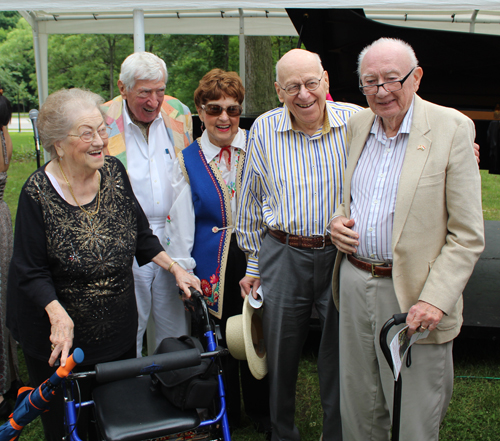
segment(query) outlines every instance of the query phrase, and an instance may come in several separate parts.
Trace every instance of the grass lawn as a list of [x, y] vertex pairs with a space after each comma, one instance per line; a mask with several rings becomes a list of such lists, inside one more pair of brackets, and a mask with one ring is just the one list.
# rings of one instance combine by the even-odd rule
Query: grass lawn
[[[455, 380], [453, 397], [440, 433], [440, 440], [461, 441], [497, 441], [500, 437], [500, 360], [500, 342], [468, 339], [459, 336], [454, 343]], [[305, 350], [299, 369], [299, 379], [297, 387], [297, 400], [296, 419], [303, 441], [317, 441], [321, 435], [322, 425], [322, 413], [319, 396], [319, 389], [316, 364], [318, 354], [313, 350]], [[26, 179], [37, 168], [32, 133], [11, 133], [14, 144], [13, 160], [8, 172], [8, 178], [5, 199], [9, 205], [14, 221], [19, 193]], [[482, 171], [483, 211], [485, 220], [500, 220], [500, 175], [489, 175], [487, 171]], [[233, 441], [265, 441], [265, 436], [256, 433], [247, 420], [247, 426], [233, 432]], [[27, 441], [44, 440], [40, 420], [38, 419], [26, 427], [19, 439]], [[20, 353], [22, 378], [26, 382], [28, 377]], [[313, 347], [318, 336], [313, 333], [309, 341]]]

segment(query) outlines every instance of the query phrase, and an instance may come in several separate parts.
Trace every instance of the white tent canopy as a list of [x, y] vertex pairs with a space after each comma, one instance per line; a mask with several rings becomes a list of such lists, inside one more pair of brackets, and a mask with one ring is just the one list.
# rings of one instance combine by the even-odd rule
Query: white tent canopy
[[[135, 50], [144, 50], [144, 34], [198, 34], [245, 35], [298, 35], [284, 8], [346, 8], [346, 2], [338, 0], [268, 0], [210, 1], [182, 0], [147, 0], [139, 2], [135, 0], [26, 0], [9, 1], [0, 0], [0, 10], [18, 10], [27, 20], [33, 29], [39, 98], [41, 104], [48, 94], [47, 67], [48, 35], [54, 33], [123, 33], [134, 34]], [[350, 0], [347, 8], [363, 8], [367, 17], [388, 24], [424, 28], [495, 34], [500, 35], [500, 2], [496, 0], [440, 0], [438, 4], [435, 0], [418, 0], [411, 3], [401, 0]], [[240, 38], [240, 72], [244, 72], [244, 38]]]

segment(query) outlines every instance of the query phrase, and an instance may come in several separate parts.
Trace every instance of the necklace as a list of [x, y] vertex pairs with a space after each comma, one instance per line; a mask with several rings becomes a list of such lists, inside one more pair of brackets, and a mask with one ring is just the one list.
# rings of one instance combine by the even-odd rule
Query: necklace
[[59, 167], [59, 168], [66, 183], [67, 184], [71, 194], [78, 206], [87, 216], [92, 217], [98, 213], [99, 212], [101, 195], [100, 187], [101, 181], [101, 176], [99, 172], [99, 177], [98, 196], [97, 207], [95, 211], [91, 212], [82, 207], [74, 195], [72, 187], [67, 178], [63, 170], [61, 165], [60, 160], [57, 160]]

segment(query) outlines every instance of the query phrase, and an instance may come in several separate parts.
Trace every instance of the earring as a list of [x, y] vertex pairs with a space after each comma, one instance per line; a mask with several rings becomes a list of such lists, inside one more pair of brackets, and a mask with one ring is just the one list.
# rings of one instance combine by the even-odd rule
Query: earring
[[203, 133], [205, 129], [204, 124], [203, 120], [202, 122], [201, 120], [201, 127], [200, 125], [201, 129], [202, 133]]

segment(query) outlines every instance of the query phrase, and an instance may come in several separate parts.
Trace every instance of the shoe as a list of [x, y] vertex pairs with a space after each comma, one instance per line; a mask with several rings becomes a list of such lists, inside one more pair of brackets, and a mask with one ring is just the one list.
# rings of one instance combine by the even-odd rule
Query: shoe
[[4, 399], [0, 404], [0, 419], [2, 419], [6, 420], [12, 412], [12, 408], [5, 398]]

